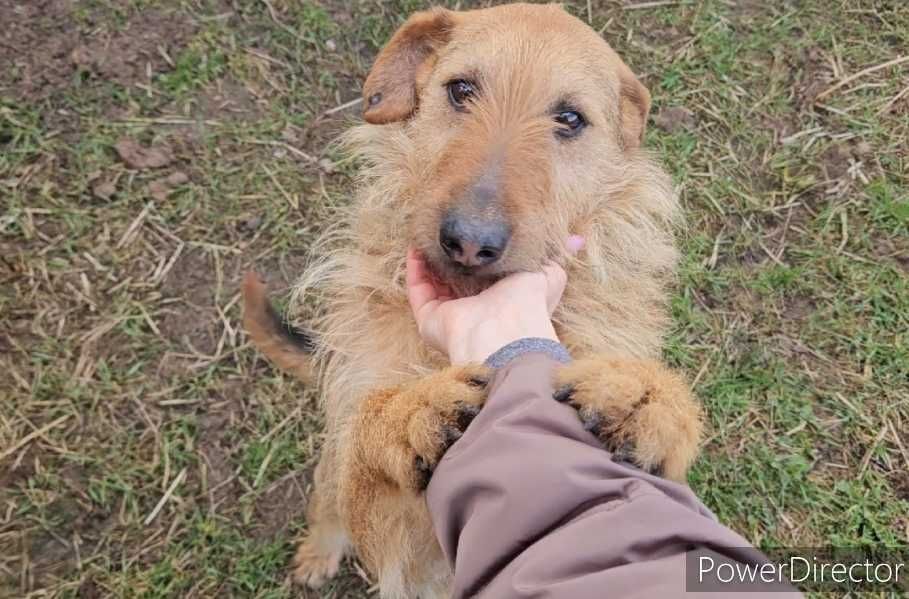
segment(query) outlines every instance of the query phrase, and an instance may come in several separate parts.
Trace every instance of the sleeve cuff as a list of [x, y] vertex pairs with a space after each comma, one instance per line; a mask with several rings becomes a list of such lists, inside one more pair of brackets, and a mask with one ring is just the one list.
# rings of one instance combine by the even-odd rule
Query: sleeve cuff
[[544, 338], [529, 337], [516, 340], [504, 346], [492, 354], [485, 360], [484, 365], [494, 368], [501, 368], [519, 356], [530, 353], [539, 353], [544, 354], [561, 363], [567, 363], [571, 361], [570, 355], [565, 347], [556, 341]]

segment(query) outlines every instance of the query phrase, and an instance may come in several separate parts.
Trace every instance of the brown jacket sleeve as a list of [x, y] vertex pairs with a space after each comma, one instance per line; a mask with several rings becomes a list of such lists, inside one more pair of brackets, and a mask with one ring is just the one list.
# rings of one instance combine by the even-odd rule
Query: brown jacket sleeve
[[[497, 371], [486, 406], [437, 466], [426, 495], [438, 538], [455, 572], [453, 597], [486, 597], [498, 599], [517, 597], [576, 599], [611, 597], [686, 597], [686, 563], [695, 549], [712, 551], [718, 561], [724, 558], [746, 563], [761, 563], [765, 558], [738, 535], [718, 523], [688, 487], [651, 476], [627, 464], [615, 462], [592, 435], [584, 430], [573, 408], [552, 400], [551, 372], [557, 363], [546, 354], [522, 354]], [[714, 599], [731, 593], [705, 595]], [[760, 595], [752, 592], [744, 596], [754, 599]], [[785, 597], [777, 591], [772, 597]]]

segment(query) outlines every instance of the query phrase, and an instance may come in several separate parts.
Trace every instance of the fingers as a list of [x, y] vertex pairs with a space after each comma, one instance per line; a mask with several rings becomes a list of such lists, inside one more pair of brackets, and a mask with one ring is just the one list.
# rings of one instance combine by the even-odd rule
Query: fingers
[[[436, 308], [453, 297], [451, 289], [434, 278], [421, 254], [413, 248], [409, 248], [407, 253], [406, 268], [406, 281], [408, 300], [418, 325], [422, 328], [425, 321]], [[541, 271], [546, 283], [546, 303], [549, 314], [552, 314], [560, 301], [567, 283], [567, 274], [563, 268], [554, 262], [549, 262], [543, 266]], [[585, 238], [579, 235], [572, 235], [566, 241], [566, 247], [571, 255], [575, 255], [585, 247]]]
[[439, 296], [425, 263], [424, 259], [411, 247], [407, 252], [406, 269], [406, 281], [408, 301], [415, 316], [418, 317], [422, 309], [431, 302], [438, 300]]
[[543, 266], [542, 271], [546, 281], [546, 302], [548, 311], [551, 316], [559, 303], [567, 283], [567, 273], [561, 266], [553, 262], [550, 262]]

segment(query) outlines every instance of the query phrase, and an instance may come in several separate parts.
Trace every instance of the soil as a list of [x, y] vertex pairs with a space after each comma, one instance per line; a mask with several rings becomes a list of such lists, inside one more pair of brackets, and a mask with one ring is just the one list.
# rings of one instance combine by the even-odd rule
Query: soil
[[814, 104], [818, 95], [831, 85], [832, 73], [821, 49], [813, 46], [804, 50], [801, 56], [795, 64], [790, 64], [790, 71], [796, 74], [795, 86], [798, 107], [802, 109], [808, 109]]
[[846, 144], [836, 144], [831, 146], [821, 154], [821, 166], [828, 180], [834, 180], [847, 176], [852, 154], [849, 148]]
[[897, 469], [890, 473], [890, 476], [894, 490], [899, 497], [904, 500], [909, 500], [909, 469]]
[[259, 497], [255, 505], [256, 525], [252, 533], [255, 538], [264, 540], [277, 538], [287, 531], [293, 524], [298, 524], [304, 520], [306, 505], [306, 489], [311, 479], [311, 469], [305, 472], [295, 472], [290, 476], [275, 482]]
[[172, 69], [172, 58], [189, 39], [195, 28], [191, 21], [180, 15], [152, 10], [142, 11], [117, 31], [103, 24], [95, 28], [91, 14], [87, 19], [75, 12], [79, 4], [73, 0], [33, 0], [26, 2], [0, 0], [0, 23], [4, 24], [0, 39], [0, 64], [11, 65], [0, 70], [0, 89], [16, 99], [33, 101], [46, 99], [80, 82], [104, 80], [128, 86], [147, 81], [149, 77]]
[[694, 113], [690, 110], [681, 106], [667, 107], [654, 116], [654, 122], [657, 127], [667, 132], [674, 132], [681, 129], [693, 129], [696, 123], [696, 118]]
[[228, 438], [230, 431], [230, 424], [238, 407], [229, 403], [213, 409], [209, 408], [199, 415], [198, 422], [198, 435], [197, 439], [198, 449], [206, 468], [207, 485], [210, 494], [209, 501], [216, 505], [227, 498], [238, 499], [241, 493], [240, 487], [231, 481], [234, 472], [231, 459], [231, 449]]
[[214, 288], [216, 284], [215, 271], [207, 253], [203, 249], [185, 248], [162, 284], [162, 292], [164, 296], [180, 300], [170, 304], [171, 313], [158, 324], [161, 333], [178, 347], [185, 347], [184, 340], [188, 341], [194, 349], [203, 354], [209, 355], [215, 350], [220, 334], [221, 324], [213, 321], [210, 307], [213, 301]]
[[817, 310], [817, 303], [811, 298], [806, 296], [796, 295], [786, 299], [783, 307], [782, 312], [787, 322], [800, 322], [805, 320]]
[[248, 88], [230, 77], [226, 77], [211, 84], [198, 94], [196, 102], [193, 103], [191, 117], [198, 119], [211, 119], [225, 122], [230, 121], [244, 121], [253, 120], [262, 113], [262, 105]]

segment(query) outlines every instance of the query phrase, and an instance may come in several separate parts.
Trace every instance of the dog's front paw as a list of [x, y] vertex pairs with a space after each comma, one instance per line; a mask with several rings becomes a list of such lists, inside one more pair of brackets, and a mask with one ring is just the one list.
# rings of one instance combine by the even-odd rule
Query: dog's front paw
[[375, 393], [368, 398], [360, 417], [357, 431], [358, 459], [365, 464], [370, 464], [398, 487], [418, 493], [426, 488], [437, 464], [448, 448], [459, 439], [485, 402], [490, 372], [486, 367], [475, 365], [450, 368], [422, 378], [409, 384]]
[[412, 398], [420, 397], [424, 399], [423, 404], [411, 417], [407, 426], [407, 439], [409, 447], [413, 454], [414, 476], [406, 478], [411, 489], [421, 491], [425, 489], [437, 464], [449, 447], [460, 438], [479, 411], [486, 399], [486, 389], [489, 379], [489, 370], [480, 366], [465, 366], [451, 368], [421, 380], [408, 391]]
[[697, 455], [702, 427], [700, 410], [683, 378], [656, 361], [603, 357], [595, 357], [577, 361], [559, 369], [556, 375], [555, 399], [569, 404], [577, 409], [586, 429], [596, 435], [617, 458], [631, 462], [647, 471], [676, 480], [683, 480], [688, 468]]
[[327, 547], [311, 536], [307, 536], [298, 546], [293, 562], [292, 576], [295, 582], [313, 589], [317, 589], [337, 574], [343, 554], [343, 546]]

